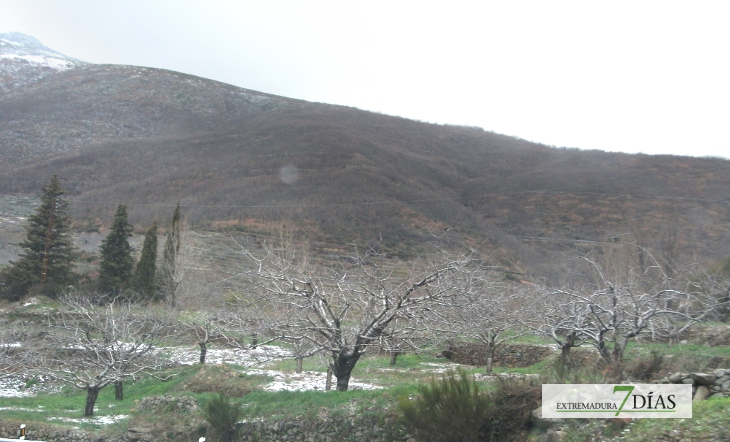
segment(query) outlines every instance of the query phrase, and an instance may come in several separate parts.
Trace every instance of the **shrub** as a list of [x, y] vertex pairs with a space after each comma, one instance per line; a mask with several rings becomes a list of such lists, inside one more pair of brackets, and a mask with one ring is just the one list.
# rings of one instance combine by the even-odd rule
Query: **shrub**
[[483, 440], [488, 441], [520, 441], [525, 439], [524, 435], [529, 429], [532, 411], [540, 406], [542, 390], [541, 384], [538, 380], [528, 381], [506, 378], [498, 378], [499, 382], [496, 390], [491, 394], [493, 401], [493, 406], [489, 414], [489, 424], [486, 428]]
[[610, 369], [602, 359], [589, 358], [589, 354], [581, 354], [579, 353], [570, 359], [574, 362], [570, 367], [566, 367], [561, 358], [554, 358], [545, 364], [541, 373], [546, 378], [549, 383], [566, 383], [570, 384], [591, 383], [604, 383]]
[[652, 350], [649, 355], [643, 355], [632, 362], [626, 370], [626, 374], [630, 379], [640, 381], [650, 381], [659, 376], [661, 371], [664, 366], [664, 356], [660, 354], [656, 350]]
[[211, 440], [221, 442], [232, 442], [237, 430], [236, 425], [242, 414], [242, 404], [235, 402], [231, 402], [229, 398], [222, 394], [218, 394], [209, 401], [203, 409], [203, 416], [210, 426], [212, 431]]
[[438, 380], [432, 379], [429, 385], [423, 385], [418, 388], [419, 396], [414, 399], [399, 398], [399, 407], [404, 415], [413, 435], [419, 440], [433, 442], [475, 442], [481, 440], [480, 436], [488, 419], [488, 411], [491, 405], [491, 398], [485, 394], [481, 394], [474, 380], [469, 378], [462, 370], [457, 373], [452, 372]]
[[440, 380], [431, 380], [430, 385], [419, 386], [419, 396], [414, 399], [399, 399], [399, 406], [414, 437], [423, 442], [481, 442], [523, 440], [528, 429], [531, 413], [539, 404], [541, 393], [540, 384], [499, 378], [496, 390], [490, 393], [481, 393], [475, 381], [461, 371], [448, 374]]

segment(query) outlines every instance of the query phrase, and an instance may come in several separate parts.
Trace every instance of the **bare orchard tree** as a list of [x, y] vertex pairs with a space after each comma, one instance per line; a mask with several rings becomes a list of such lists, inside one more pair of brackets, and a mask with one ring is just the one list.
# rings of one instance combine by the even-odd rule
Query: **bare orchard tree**
[[31, 341], [30, 336], [30, 331], [28, 325], [20, 322], [10, 322], [4, 317], [0, 319], [0, 380], [9, 377], [16, 376], [21, 373], [27, 373], [36, 367], [38, 359], [37, 348]]
[[719, 263], [709, 268], [695, 261], [689, 265], [688, 279], [690, 279], [689, 290], [711, 296], [715, 298], [717, 302], [717, 308], [713, 319], [721, 322], [726, 323], [730, 320], [730, 255]]
[[528, 298], [532, 300], [523, 311], [526, 315], [520, 318], [521, 324], [536, 333], [553, 341], [561, 349], [560, 362], [562, 370], [567, 373], [572, 369], [571, 349], [581, 346], [585, 342], [583, 336], [578, 333], [583, 327], [588, 313], [585, 306], [569, 294], [560, 290], [551, 290], [541, 286], [533, 287], [532, 294]]
[[[449, 258], [439, 251], [408, 264], [391, 262], [375, 252], [357, 253], [329, 266], [312, 262], [302, 250], [290, 247], [276, 248], [266, 244], [260, 254], [242, 248], [243, 255], [253, 268], [240, 274], [261, 297], [270, 301], [272, 309], [287, 313], [278, 316], [284, 320], [276, 325], [282, 337], [308, 339], [313, 350], [327, 352], [331, 357], [330, 365], [337, 382], [337, 390], [346, 392], [353, 368], [370, 346], [376, 345], [383, 335], [397, 333], [393, 326], [420, 320], [422, 312], [445, 305], [456, 295], [459, 285], [457, 279], [469, 261], [468, 257]], [[408, 321], [396, 321], [407, 317]]]
[[211, 340], [218, 341], [224, 341], [226, 337], [220, 320], [215, 312], [182, 312], [178, 318], [176, 325], [181, 333], [183, 334], [182, 338], [186, 340], [193, 336], [200, 350], [199, 357], [199, 364], [205, 364], [209, 344]]
[[434, 348], [436, 342], [440, 342], [449, 337], [453, 336], [453, 333], [444, 333], [440, 320], [442, 317], [440, 313], [434, 318], [435, 315], [428, 315], [428, 311], [420, 312], [423, 316], [417, 320], [414, 318], [402, 317], [396, 318], [387, 331], [382, 334], [379, 340], [379, 348], [390, 355], [389, 366], [396, 366], [399, 355], [409, 352], [420, 352], [427, 348]]
[[525, 324], [534, 325], [533, 315], [528, 315], [529, 309], [525, 308], [530, 304], [531, 300], [519, 287], [494, 277], [487, 269], [471, 274], [467, 290], [463, 291], [458, 303], [454, 304], [452, 316], [461, 336], [473, 339], [483, 344], [486, 351], [486, 373], [492, 373], [496, 350], [501, 344], [519, 337], [527, 333], [529, 329]]
[[631, 266], [625, 257], [617, 263], [610, 260], [600, 263], [588, 256], [582, 260], [586, 265], [584, 275], [580, 282], [553, 290], [549, 296], [555, 300], [548, 316], [551, 324], [545, 324], [546, 329], [562, 329], [569, 339], [563, 342], [564, 346], [571, 340], [588, 342], [596, 348], [601, 356], [613, 367], [615, 376], [621, 377], [623, 373], [623, 360], [628, 343], [632, 340], [644, 336], [667, 339], [682, 333], [698, 322], [712, 317], [717, 307], [717, 298], [697, 291], [687, 291], [688, 284], [678, 288], [676, 278], [668, 278], [660, 265], [650, 265], [643, 268]]
[[[590, 313], [588, 322], [581, 332], [599, 351], [608, 360], [607, 340], [612, 340], [610, 360], [620, 371], [627, 345], [630, 340], [650, 333], [656, 338], [670, 339], [683, 333], [696, 323], [711, 318], [717, 307], [717, 299], [697, 291], [686, 291], [687, 284], [678, 288], [676, 279], [670, 278], [658, 265], [650, 267], [647, 272], [639, 274], [630, 269], [625, 273], [617, 274], [608, 272], [594, 260], [587, 258], [585, 260], [596, 276], [597, 283], [591, 288], [586, 287], [582, 293], [578, 292], [571, 293], [572, 297], [584, 303]], [[658, 276], [647, 275], [649, 271], [657, 272]]]
[[43, 370], [55, 378], [86, 391], [86, 402], [83, 416], [93, 416], [94, 406], [99, 393], [107, 385], [114, 383], [120, 387], [125, 379], [144, 372], [150, 373], [159, 369], [163, 361], [154, 354], [153, 350], [158, 339], [162, 337], [169, 327], [169, 323], [162, 318], [134, 308], [130, 303], [115, 301], [101, 307], [80, 296], [74, 298], [68, 297], [64, 298], [57, 314], [49, 314], [50, 337], [55, 348], [47, 351], [51, 356], [47, 356]]

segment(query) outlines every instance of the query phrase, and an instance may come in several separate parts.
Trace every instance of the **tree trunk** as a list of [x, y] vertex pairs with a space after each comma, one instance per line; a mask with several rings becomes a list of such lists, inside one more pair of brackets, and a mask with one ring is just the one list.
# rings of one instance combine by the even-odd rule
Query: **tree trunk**
[[258, 344], [258, 336], [257, 334], [253, 334], [252, 337], [252, 342], [251, 347], [252, 349], [256, 349]]
[[336, 387], [337, 391], [347, 391], [352, 370], [361, 356], [359, 353], [355, 352], [352, 354], [345, 354], [339, 353], [334, 356], [334, 375], [337, 379], [337, 383]]
[[725, 296], [721, 299], [722, 305], [720, 312], [721, 314], [720, 322], [727, 323], [730, 316], [730, 288], [729, 286]]
[[94, 408], [95, 403], [98, 397], [99, 392], [101, 388], [97, 386], [90, 386], [85, 388], [87, 392], [86, 399], [86, 403], [84, 413], [84, 417], [89, 417], [93, 416]]
[[623, 349], [617, 341], [613, 351], [611, 365], [612, 363], [613, 372], [616, 378], [615, 381], [620, 383], [623, 379]]
[[328, 367], [327, 371], [326, 382], [325, 391], [331, 391], [332, 385], [332, 378], [333, 372], [331, 367]]
[[124, 381], [120, 380], [115, 382], [115, 399], [119, 401], [123, 401], [123, 382]]
[[199, 363], [201, 364], [205, 364], [207, 351], [207, 344], [204, 342], [199, 342], [200, 350], [200, 354]]
[[563, 371], [566, 376], [569, 372], [570, 373], [572, 365], [571, 357], [571, 353], [570, 351], [572, 346], [570, 342], [565, 342], [561, 347], [561, 362]]
[[303, 369], [303, 358], [301, 357], [296, 357], [296, 373], [302, 373]]
[[397, 361], [397, 359], [401, 352], [397, 350], [393, 350], [395, 351], [391, 351], [390, 357], [390, 361], [389, 365], [391, 366], [395, 366]]
[[486, 354], [487, 358], [486, 363], [486, 373], [490, 375], [493, 371], [493, 364], [495, 352], [495, 349], [493, 344], [488, 344], [486, 350]]

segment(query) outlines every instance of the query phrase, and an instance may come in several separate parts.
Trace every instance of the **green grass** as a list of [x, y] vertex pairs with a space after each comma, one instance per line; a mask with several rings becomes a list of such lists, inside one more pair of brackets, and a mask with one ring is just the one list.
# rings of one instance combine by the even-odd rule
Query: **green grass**
[[[245, 368], [237, 366], [196, 365], [178, 369], [175, 376], [166, 382], [150, 377], [125, 382], [125, 401], [115, 401], [113, 387], [107, 387], [100, 393], [94, 418], [128, 414], [134, 419], [145, 419], [144, 411], [137, 412], [136, 403], [145, 397], [167, 395], [192, 395], [201, 406], [218, 391], [226, 392], [244, 405], [244, 414], [247, 419], [263, 418], [268, 421], [299, 416], [315, 417], [319, 415], [378, 414], [393, 409], [398, 397], [415, 395], [419, 384], [440, 376], [455, 365], [447, 359], [436, 357], [431, 351], [418, 355], [411, 353], [399, 356], [396, 366], [389, 366], [389, 354], [367, 355], [360, 359], [352, 374], [355, 381], [375, 384], [385, 388], [378, 390], [357, 390], [345, 392], [306, 391], [302, 392], [267, 392], [262, 390], [263, 385], [271, 381], [271, 377], [249, 374]], [[49, 424], [56, 426], [79, 427], [86, 430], [119, 433], [124, 432], [129, 424], [129, 418], [110, 425], [82, 417], [86, 391], [65, 387], [58, 393], [26, 398], [0, 398], [2, 420]], [[700, 365], [709, 358], [717, 356], [730, 357], [730, 348], [690, 344], [669, 346], [663, 344], [631, 343], [626, 353], [628, 362], [654, 351], [674, 355], [672, 359], [692, 362]], [[692, 426], [730, 428], [730, 417], [724, 416], [730, 407], [730, 399], [713, 399], [695, 406], [695, 419], [685, 424], [673, 422], [692, 432]], [[656, 434], [670, 424], [669, 420], [644, 420], [631, 425], [631, 432], [641, 436]], [[496, 373], [548, 374], [554, 359], [550, 358], [533, 366], [521, 368], [494, 367]], [[320, 357], [304, 359], [304, 371], [325, 372], [327, 359]], [[270, 364], [267, 368], [293, 373], [295, 369], [295, 360], [289, 359]], [[485, 366], [471, 367], [463, 367], [467, 374], [485, 373]], [[581, 434], [591, 434], [589, 429], [575, 429]], [[54, 417], [71, 418], [73, 422], [51, 419]], [[493, 382], [484, 382], [486, 389], [491, 389]], [[624, 429], [615, 429], [617, 438]]]
[[[77, 426], [83, 429], [96, 429], [108, 426], [98, 422], [98, 418], [120, 415], [131, 415], [135, 410], [137, 402], [146, 397], [152, 396], [189, 394], [197, 398], [199, 403], [213, 393], [197, 394], [186, 391], [186, 385], [194, 382], [202, 367], [196, 365], [182, 368], [175, 371], [176, 375], [167, 381], [162, 381], [154, 377], [143, 377], [136, 381], [124, 381], [124, 401], [115, 400], [113, 384], [101, 390], [95, 405], [96, 410], [93, 418], [83, 418], [86, 394], [84, 390], [66, 386], [58, 394], [46, 394], [33, 397], [17, 398], [0, 397], [0, 408], [8, 408], [2, 410], [2, 418], [7, 419], [20, 420], [26, 422], [40, 422], [62, 426]], [[241, 374], [235, 377], [235, 382], [245, 385], [249, 391], [270, 380], [265, 377]], [[54, 419], [58, 417], [72, 419], [73, 423], [62, 420]], [[205, 366], [207, 370], [217, 371], [211, 366]], [[172, 372], [160, 374], [172, 374]]]
[[345, 392], [332, 391], [328, 392], [318, 391], [302, 391], [298, 392], [286, 391], [271, 392], [255, 391], [243, 398], [244, 414], [250, 418], [264, 417], [268, 419], [280, 419], [301, 416], [315, 417], [318, 413], [323, 412], [331, 416], [350, 414], [376, 414], [395, 405], [395, 398], [401, 395], [416, 394], [416, 384], [405, 384], [397, 387], [381, 390], [356, 390]]
[[[10, 407], [2, 412], [3, 418], [14, 419], [31, 422], [42, 422], [62, 426], [69, 425], [95, 429], [105, 426], [83, 416], [86, 394], [84, 390], [66, 386], [58, 394], [46, 394], [33, 397], [17, 398], [10, 398], [0, 397], [0, 408]], [[130, 414], [135, 405], [135, 401], [144, 397], [164, 394], [170, 391], [178, 384], [191, 375], [190, 371], [183, 371], [176, 377], [166, 382], [151, 377], [143, 378], [136, 382], [125, 382], [124, 389], [125, 401], [116, 401], [114, 395], [114, 386], [108, 386], [101, 391], [96, 402], [95, 418]], [[62, 420], [51, 419], [55, 417], [81, 419], [81, 422], [66, 423]]]
[[666, 434], [675, 430], [682, 434], [682, 440], [717, 440], [721, 436], [726, 436], [730, 423], [730, 398], [711, 398], [705, 401], [693, 403], [693, 419], [640, 419], [623, 428], [610, 424], [604, 428], [599, 420], [594, 420], [580, 427], [576, 426], [567, 431], [565, 442], [582, 442], [591, 439], [601, 432], [601, 440], [610, 441], [628, 440], [635, 441], [649, 441], [664, 440]]

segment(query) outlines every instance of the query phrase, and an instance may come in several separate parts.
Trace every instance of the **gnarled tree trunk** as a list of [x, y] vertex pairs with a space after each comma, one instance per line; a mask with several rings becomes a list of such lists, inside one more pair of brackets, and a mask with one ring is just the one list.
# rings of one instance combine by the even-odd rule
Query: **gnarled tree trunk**
[[84, 417], [89, 417], [93, 416], [94, 408], [95, 403], [98, 397], [99, 391], [103, 388], [97, 385], [87, 386], [86, 389], [87, 394], [86, 395], [86, 403], [84, 413]]
[[353, 352], [352, 354], [348, 354], [338, 353], [334, 355], [333, 373], [337, 381], [336, 386], [337, 391], [347, 391], [352, 370], [361, 356], [361, 354], [357, 352]]

